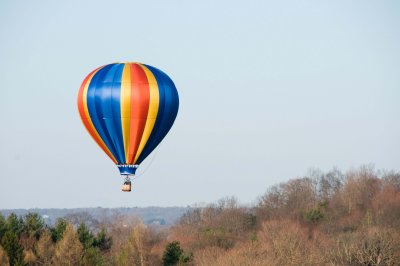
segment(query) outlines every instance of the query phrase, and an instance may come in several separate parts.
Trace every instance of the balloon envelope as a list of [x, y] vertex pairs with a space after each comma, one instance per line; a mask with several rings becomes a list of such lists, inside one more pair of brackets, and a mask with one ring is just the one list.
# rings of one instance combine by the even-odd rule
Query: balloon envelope
[[103, 66], [94, 70], [84, 79], [78, 94], [78, 110], [83, 123], [89, 133], [100, 147], [119, 168], [121, 174], [127, 175], [134, 174], [139, 164], [153, 151], [166, 135], [174, 123], [179, 107], [179, 97], [174, 83], [164, 72], [154, 67], [139, 63], [116, 63]]

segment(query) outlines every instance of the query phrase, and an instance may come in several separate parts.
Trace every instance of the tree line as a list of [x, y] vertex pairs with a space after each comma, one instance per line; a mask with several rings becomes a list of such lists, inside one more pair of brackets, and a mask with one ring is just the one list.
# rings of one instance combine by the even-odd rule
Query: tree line
[[93, 218], [81, 219], [59, 219], [53, 227], [46, 226], [42, 218], [34, 212], [21, 217], [12, 214], [7, 217], [0, 216], [0, 265], [399, 265], [400, 257], [400, 172], [392, 171], [377, 171], [371, 166], [363, 166], [358, 169], [345, 172], [335, 168], [325, 173], [319, 170], [311, 170], [305, 176], [289, 180], [271, 187], [251, 206], [241, 205], [235, 197], [228, 197], [203, 207], [192, 208], [177, 221], [175, 225], [168, 228], [146, 225], [138, 219], [117, 215], [107, 220], [93, 222]]

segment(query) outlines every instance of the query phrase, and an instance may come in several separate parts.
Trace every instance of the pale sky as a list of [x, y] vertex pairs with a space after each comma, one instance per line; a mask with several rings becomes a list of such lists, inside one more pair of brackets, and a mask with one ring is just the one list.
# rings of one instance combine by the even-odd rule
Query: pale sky
[[[400, 170], [400, 7], [399, 1], [234, 1], [230, 0], [218, 1], [159, 0], [149, 1], [0, 1], [0, 204], [0, 208], [40, 208], [164, 206], [185, 206], [200, 202], [212, 202], [224, 196], [235, 196], [243, 203], [252, 203], [270, 186], [305, 174], [309, 168], [319, 168], [326, 171], [336, 166], [343, 170], [371, 163], [379, 169]], [[80, 120], [76, 104], [78, 89], [85, 76], [96, 67], [118, 61], [134, 61], [152, 65], [166, 72], [174, 81], [180, 96], [180, 109], [174, 126], [154, 155], [150, 155], [138, 172], [149, 166], [145, 173], [135, 180], [132, 193], [121, 193], [122, 180], [117, 168], [88, 135]]]

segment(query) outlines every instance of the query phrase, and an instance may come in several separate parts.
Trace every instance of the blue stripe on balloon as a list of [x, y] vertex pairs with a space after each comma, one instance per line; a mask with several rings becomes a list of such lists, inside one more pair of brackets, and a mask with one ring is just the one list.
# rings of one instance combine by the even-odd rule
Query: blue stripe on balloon
[[113, 124], [111, 128], [115, 140], [114, 142], [117, 148], [118, 153], [120, 158], [119, 162], [125, 164], [126, 162], [125, 153], [125, 149], [123, 139], [122, 127], [121, 110], [120, 102], [121, 94], [121, 85], [122, 75], [124, 67], [124, 64], [118, 64], [114, 76], [113, 80], [112, 93], [111, 102], [112, 120]]
[[89, 115], [96, 130], [103, 141], [115, 158], [118, 160], [117, 154], [114, 148], [111, 144], [111, 139], [108, 132], [103, 124], [103, 116], [100, 109], [96, 106], [96, 95], [98, 94], [96, 91], [97, 87], [97, 83], [100, 83], [104, 75], [113, 65], [106, 65], [95, 74], [92, 79], [88, 87], [87, 98], [87, 103]]
[[[120, 114], [120, 104], [119, 95], [117, 100], [115, 94], [120, 94], [120, 83], [122, 75], [123, 64], [111, 64], [111, 67], [102, 71], [103, 69], [98, 72], [100, 82], [97, 82], [96, 86], [95, 95], [96, 97], [95, 104], [101, 126], [104, 132], [107, 132], [109, 142], [115, 152], [118, 163], [125, 163], [125, 158], [122, 137], [121, 121]], [[119, 126], [115, 125], [118, 124], [115, 120], [119, 121]], [[117, 84], [114, 82], [119, 81]]]
[[123, 65], [112, 64], [106, 66], [97, 72], [93, 78], [88, 90], [88, 100], [89, 114], [98, 133], [119, 163], [123, 163], [125, 158], [123, 149], [121, 123], [119, 111], [113, 110], [113, 109], [117, 103], [119, 107], [119, 98], [115, 99], [114, 94], [117, 94], [116, 91], [120, 91], [120, 85], [114, 83], [117, 79], [121, 80]]
[[145, 65], [153, 74], [155, 77], [158, 85], [159, 97], [159, 107], [155, 124], [151, 134], [142, 152], [137, 161], [137, 164], [140, 164], [159, 144], [167, 134], [171, 128], [177, 115], [179, 107], [179, 99], [177, 91], [175, 86], [173, 82], [165, 73], [158, 69], [150, 66], [149, 65]]

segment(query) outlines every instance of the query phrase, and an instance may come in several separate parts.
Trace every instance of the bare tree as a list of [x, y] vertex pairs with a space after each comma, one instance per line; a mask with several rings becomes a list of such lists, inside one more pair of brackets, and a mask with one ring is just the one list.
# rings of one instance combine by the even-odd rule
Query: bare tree
[[138, 223], [131, 231], [129, 239], [127, 244], [122, 248], [117, 256], [117, 264], [122, 265], [134, 265], [141, 266], [150, 265], [151, 248], [155, 243], [153, 242], [154, 238], [153, 237], [150, 229], [146, 227], [143, 223]]
[[52, 264], [52, 262], [55, 250], [55, 246], [52, 240], [51, 233], [47, 230], [42, 233], [42, 234], [40, 238], [35, 247], [37, 259], [37, 265], [43, 265], [48, 266]]
[[5, 266], [9, 265], [9, 262], [7, 254], [4, 250], [0, 244], [0, 265], [5, 265]]
[[76, 232], [71, 224], [68, 224], [63, 236], [62, 240], [57, 243], [55, 251], [54, 264], [57, 265], [66, 265], [64, 266], [80, 265], [82, 260], [83, 252], [83, 248], [79, 240]]
[[339, 235], [338, 239], [336, 243], [336, 248], [332, 249], [330, 255], [332, 265], [397, 265], [400, 260], [399, 243], [400, 236], [397, 231], [380, 229], [378, 228], [372, 228], [365, 231], [361, 231]]

